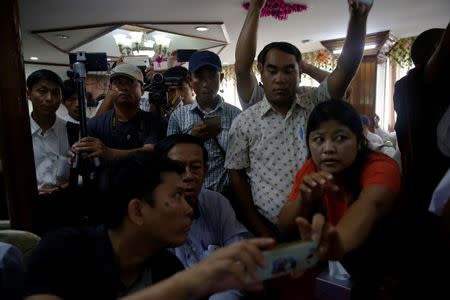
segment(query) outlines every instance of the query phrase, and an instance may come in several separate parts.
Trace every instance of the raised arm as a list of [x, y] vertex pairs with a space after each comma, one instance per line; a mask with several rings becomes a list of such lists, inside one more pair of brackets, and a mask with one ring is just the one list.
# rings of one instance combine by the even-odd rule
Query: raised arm
[[330, 72], [326, 71], [325, 71], [310, 64], [303, 60], [302, 59], [301, 64], [302, 73], [304, 73], [308, 75], [319, 83], [325, 80], [330, 74]]
[[252, 69], [253, 62], [256, 54], [257, 38], [257, 32], [261, 10], [267, 0], [252, 0], [250, 3], [249, 9], [237, 42], [235, 53], [235, 69], [237, 81], [237, 88], [240, 98], [245, 102], [249, 102], [252, 93], [257, 84], [257, 81]]
[[450, 23], [449, 23], [444, 33], [442, 38], [432, 56], [426, 65], [425, 68], [424, 78], [427, 83], [430, 83], [439, 78], [439, 76], [445, 76], [445, 72], [448, 72], [448, 68], [450, 65]]
[[356, 0], [347, 0], [350, 8], [350, 19], [348, 27], [346, 39], [343, 48], [342, 53], [338, 60], [336, 69], [331, 74], [328, 79], [328, 87], [331, 98], [340, 99], [344, 97], [346, 91], [358, 68], [361, 61], [364, 50], [366, 31], [366, 24], [368, 15], [372, 5], [363, 4]]

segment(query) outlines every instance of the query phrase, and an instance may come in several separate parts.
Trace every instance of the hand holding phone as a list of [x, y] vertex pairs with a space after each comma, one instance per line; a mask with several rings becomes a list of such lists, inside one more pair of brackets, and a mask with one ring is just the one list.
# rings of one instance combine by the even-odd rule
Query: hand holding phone
[[290, 243], [282, 244], [271, 250], [264, 251], [263, 254], [267, 264], [267, 268], [262, 268], [258, 267], [256, 273], [256, 280], [252, 279], [247, 280], [250, 282], [257, 282], [277, 277], [291, 273], [303, 271], [316, 265], [319, 260], [318, 245], [317, 241], [298, 241]]
[[221, 128], [221, 117], [220, 115], [216, 115], [214, 116], [206, 116], [203, 118], [203, 122], [207, 127], [212, 128]]

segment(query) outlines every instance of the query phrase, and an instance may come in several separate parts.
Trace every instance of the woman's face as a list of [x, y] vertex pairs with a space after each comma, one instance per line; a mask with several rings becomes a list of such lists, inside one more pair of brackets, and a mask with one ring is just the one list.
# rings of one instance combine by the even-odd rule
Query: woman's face
[[315, 130], [310, 133], [308, 141], [312, 159], [314, 163], [319, 169], [336, 175], [352, 165], [356, 158], [359, 148], [356, 136], [348, 127], [334, 120], [324, 122]]

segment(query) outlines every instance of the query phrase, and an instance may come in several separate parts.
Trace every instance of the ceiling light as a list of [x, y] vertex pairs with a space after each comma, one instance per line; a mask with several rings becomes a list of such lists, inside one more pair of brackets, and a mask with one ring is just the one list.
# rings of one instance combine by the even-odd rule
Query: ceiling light
[[196, 30], [201, 32], [205, 32], [209, 30], [209, 28], [205, 26], [199, 26], [194, 28], [196, 29]]
[[38, 57], [30, 57], [30, 59], [35, 61], [38, 60]]
[[107, 58], [107, 61], [111, 61], [111, 58]]
[[56, 37], [60, 39], [67, 39], [70, 37], [68, 35], [62, 34], [56, 34]]
[[[364, 46], [364, 50], [367, 50], [374, 49], [378, 46], [375, 44], [368, 44]], [[342, 52], [342, 48], [338, 48], [338, 49], [333, 50], [333, 54], [340, 54]]]

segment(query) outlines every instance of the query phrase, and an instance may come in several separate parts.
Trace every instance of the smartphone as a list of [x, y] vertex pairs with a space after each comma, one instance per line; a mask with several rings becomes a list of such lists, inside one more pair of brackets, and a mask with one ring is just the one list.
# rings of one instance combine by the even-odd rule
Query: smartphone
[[148, 56], [144, 55], [140, 55], [136, 56], [124, 56], [123, 59], [124, 62], [130, 64], [137, 66], [143, 66], [148, 67], [150, 64], [150, 59]]
[[220, 128], [221, 126], [221, 116], [219, 115], [215, 115], [213, 116], [206, 116], [203, 118], [203, 122], [206, 126], [211, 127], [216, 127]]
[[318, 243], [315, 241], [297, 241], [295, 242], [282, 244], [268, 251], [262, 251], [267, 264], [267, 268], [257, 268], [256, 275], [256, 279], [251, 278], [247, 281], [252, 282], [257, 282], [285, 275], [292, 272], [303, 271], [316, 265], [319, 261], [318, 248]]

